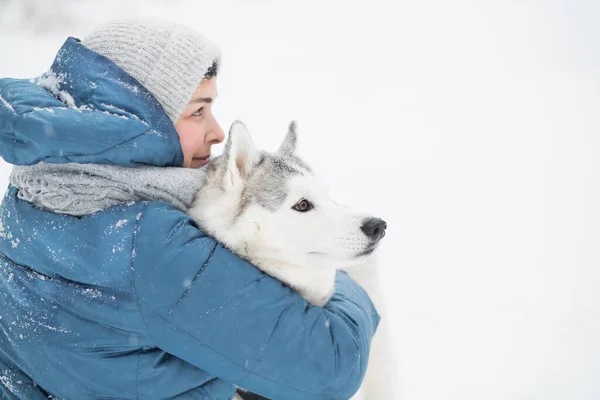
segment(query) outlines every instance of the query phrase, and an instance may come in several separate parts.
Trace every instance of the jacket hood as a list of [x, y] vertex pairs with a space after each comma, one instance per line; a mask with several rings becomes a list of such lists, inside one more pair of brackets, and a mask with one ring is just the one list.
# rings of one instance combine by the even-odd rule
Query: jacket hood
[[90, 163], [129, 166], [147, 165], [180, 167], [183, 163], [183, 155], [178, 135], [172, 123], [154, 96], [134, 78], [107, 58], [89, 49], [80, 43], [79, 39], [69, 37], [58, 52], [50, 70], [41, 76], [33, 79], [0, 79], [0, 155], [6, 162], [17, 165], [30, 165], [43, 161], [47, 163]]

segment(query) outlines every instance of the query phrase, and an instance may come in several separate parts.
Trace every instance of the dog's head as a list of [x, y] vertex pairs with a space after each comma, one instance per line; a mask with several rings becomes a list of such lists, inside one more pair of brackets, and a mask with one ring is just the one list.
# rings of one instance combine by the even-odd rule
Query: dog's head
[[207, 181], [198, 194], [189, 213], [206, 233], [216, 238], [234, 251], [246, 256], [251, 260], [257, 259], [306, 267], [321, 267], [341, 268], [363, 261], [375, 250], [387, 227], [383, 220], [353, 211], [337, 204], [329, 197], [327, 188], [319, 181], [309, 166], [296, 155], [296, 125], [293, 121], [278, 151], [271, 153], [257, 150], [244, 124], [237, 121], [232, 124], [223, 154], [213, 160], [208, 167]]

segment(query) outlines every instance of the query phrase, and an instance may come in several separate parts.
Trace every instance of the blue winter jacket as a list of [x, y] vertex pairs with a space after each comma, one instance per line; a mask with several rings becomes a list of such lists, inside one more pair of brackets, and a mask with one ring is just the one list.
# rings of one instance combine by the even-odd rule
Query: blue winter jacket
[[[236, 256], [199, 230], [186, 214], [163, 202], [139, 202], [124, 204], [82, 217], [57, 214], [37, 208], [17, 197], [17, 188], [9, 185], [0, 210], [0, 391], [3, 399], [230, 399], [234, 394], [234, 384], [273, 399], [347, 399], [356, 392], [364, 376], [371, 339], [380, 318], [368, 297], [344, 272], [337, 275], [335, 297], [323, 308], [308, 305], [300, 295]], [[0, 79], [0, 156], [11, 164], [60, 163], [74, 162], [125, 165], [182, 166], [183, 156], [175, 129], [155, 99], [138, 82], [106, 58], [82, 46], [77, 39], [69, 38], [60, 50], [51, 68], [61, 80], [58, 90], [69, 92], [78, 108], [69, 107], [33, 80]]]

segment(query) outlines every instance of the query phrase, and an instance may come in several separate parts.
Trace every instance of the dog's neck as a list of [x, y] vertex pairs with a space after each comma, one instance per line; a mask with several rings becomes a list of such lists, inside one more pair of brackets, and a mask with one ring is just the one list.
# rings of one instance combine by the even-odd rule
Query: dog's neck
[[270, 259], [255, 257], [251, 257], [253, 263], [262, 270], [268, 274], [287, 284], [298, 292], [305, 300], [314, 305], [319, 306], [323, 306], [329, 301], [333, 294], [335, 289], [335, 279], [336, 269], [324, 268], [320, 269], [316, 268], [304, 268], [299, 266]]

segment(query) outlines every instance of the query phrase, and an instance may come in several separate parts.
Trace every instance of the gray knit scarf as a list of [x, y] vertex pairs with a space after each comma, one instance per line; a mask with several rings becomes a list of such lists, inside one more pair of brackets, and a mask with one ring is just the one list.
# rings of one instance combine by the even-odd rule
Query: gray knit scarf
[[146, 166], [136, 168], [110, 165], [88, 164], [48, 164], [42, 162], [32, 166], [14, 166], [10, 178], [10, 183], [19, 189], [17, 197], [32, 203], [38, 207], [58, 213], [76, 216], [83, 216], [118, 204], [143, 200], [160, 201], [168, 203], [185, 212], [191, 205], [196, 193], [204, 183], [206, 176], [206, 168], [198, 169]]

